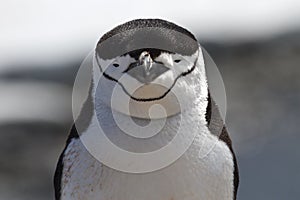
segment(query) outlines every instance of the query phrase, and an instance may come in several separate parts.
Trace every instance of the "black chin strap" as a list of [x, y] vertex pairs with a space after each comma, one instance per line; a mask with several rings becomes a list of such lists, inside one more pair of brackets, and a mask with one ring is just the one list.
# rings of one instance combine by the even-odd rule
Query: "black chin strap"
[[199, 55], [199, 52], [197, 58], [193, 64], [192, 68], [186, 71], [181, 73], [181, 74], [177, 76], [169, 89], [164, 93], [161, 96], [152, 98], [138, 98], [131, 96], [131, 95], [126, 89], [122, 83], [121, 83], [116, 79], [104, 72], [100, 64], [98, 56], [96, 50], [95, 52], [95, 56], [98, 67], [99, 66], [101, 73], [102, 71], [103, 76], [109, 80], [116, 82], [119, 86], [120, 85], [124, 92], [132, 99], [136, 101], [145, 102], [147, 102], [159, 100], [165, 97], [172, 89], [176, 83], [179, 78], [185, 76], [189, 74], [195, 70]]

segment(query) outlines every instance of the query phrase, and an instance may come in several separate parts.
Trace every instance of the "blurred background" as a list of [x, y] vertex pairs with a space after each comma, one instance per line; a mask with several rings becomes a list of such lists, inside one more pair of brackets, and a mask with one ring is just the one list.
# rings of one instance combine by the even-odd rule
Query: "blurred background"
[[88, 0], [79, 2], [70, 0], [62, 1], [45, 0], [41, 1], [29, 0], [25, 1], [7, 0], [1, 1], [0, 14], [0, 195], [0, 200], [48, 200], [53, 199], [52, 179], [58, 157], [64, 146], [68, 131], [72, 123], [71, 108], [72, 85], [80, 63], [95, 46], [101, 35], [115, 26], [126, 21], [137, 18], [157, 17], [169, 20], [185, 27], [195, 34], [202, 45], [215, 61], [222, 75], [226, 87], [228, 108], [227, 113], [227, 125], [231, 134], [240, 170], [240, 186], [238, 196], [240, 200], [267, 200], [300, 199], [300, 170], [300, 134], [298, 129], [300, 114], [300, 0], [254, 0], [246, 2], [235, 0], [221, 1], [217, 0], [203, 1], [161, 1], [157, 0], [145, 1], [98, 1]]

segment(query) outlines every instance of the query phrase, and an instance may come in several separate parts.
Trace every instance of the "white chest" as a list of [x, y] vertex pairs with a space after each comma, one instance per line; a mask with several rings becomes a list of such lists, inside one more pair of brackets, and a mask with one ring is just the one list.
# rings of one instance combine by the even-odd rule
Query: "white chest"
[[[234, 166], [231, 152], [227, 145], [209, 132], [204, 121], [204, 116], [200, 116], [199, 113], [206, 113], [200, 108], [206, 108], [206, 106], [195, 106], [186, 111], [182, 112], [180, 116], [169, 117], [160, 133], [146, 140], [134, 140], [121, 132], [113, 122], [109, 109], [101, 105], [101, 114], [97, 117], [93, 116], [90, 125], [82, 135], [94, 139], [93, 130], [96, 121], [100, 121], [103, 129], [108, 131], [109, 139], [118, 146], [128, 151], [140, 153], [153, 151], [160, 148], [168, 143], [174, 136], [179, 126], [184, 128], [185, 135], [196, 133], [196, 137], [185, 153], [177, 160], [166, 167], [159, 170], [147, 173], [137, 174], [121, 172], [104, 165], [97, 160], [88, 152], [80, 139], [73, 139], [66, 150], [64, 157], [64, 168], [63, 172], [61, 192], [63, 200], [233, 200], [233, 176]], [[125, 115], [124, 119], [120, 116], [121, 121], [126, 123], [128, 120]], [[177, 122], [181, 119], [181, 123]]]
[[[68, 200], [72, 199], [81, 200], [156, 200], [233, 200], [233, 163], [230, 151], [225, 144], [213, 136], [204, 138], [198, 137], [187, 152], [179, 159], [176, 162], [165, 168], [154, 172], [143, 174], [133, 174], [116, 171], [102, 164], [89, 154], [79, 139], [73, 139], [65, 153], [64, 164], [64, 173], [62, 181], [62, 200]], [[207, 144], [205, 148], [211, 148], [208, 154], [199, 157], [199, 152], [203, 141]]]

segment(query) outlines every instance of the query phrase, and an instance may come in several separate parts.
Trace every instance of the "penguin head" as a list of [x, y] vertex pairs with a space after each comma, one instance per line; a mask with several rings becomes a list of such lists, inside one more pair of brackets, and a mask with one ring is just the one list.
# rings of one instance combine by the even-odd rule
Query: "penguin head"
[[152, 114], [151, 118], [158, 118], [175, 115], [181, 112], [184, 106], [187, 106], [188, 102], [206, 96], [201, 89], [204, 85], [207, 89], [203, 58], [201, 50], [197, 41], [191, 33], [182, 27], [166, 21], [158, 19], [141, 19], [139, 20], [134, 20], [118, 26], [104, 35], [97, 44], [95, 58], [98, 67], [102, 76], [95, 84], [96, 88], [96, 96], [102, 101], [116, 110], [131, 116], [142, 118], [149, 118], [149, 109], [154, 105], [161, 105], [164, 109], [164, 114], [160, 113], [161, 108]]

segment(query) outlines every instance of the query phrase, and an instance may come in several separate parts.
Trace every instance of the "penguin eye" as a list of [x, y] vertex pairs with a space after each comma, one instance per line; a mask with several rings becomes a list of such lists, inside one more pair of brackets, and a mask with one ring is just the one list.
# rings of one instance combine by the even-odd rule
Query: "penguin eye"
[[115, 63], [112, 65], [115, 67], [119, 67], [119, 64]]
[[182, 60], [179, 59], [174, 60], [175, 63], [178, 63]]

